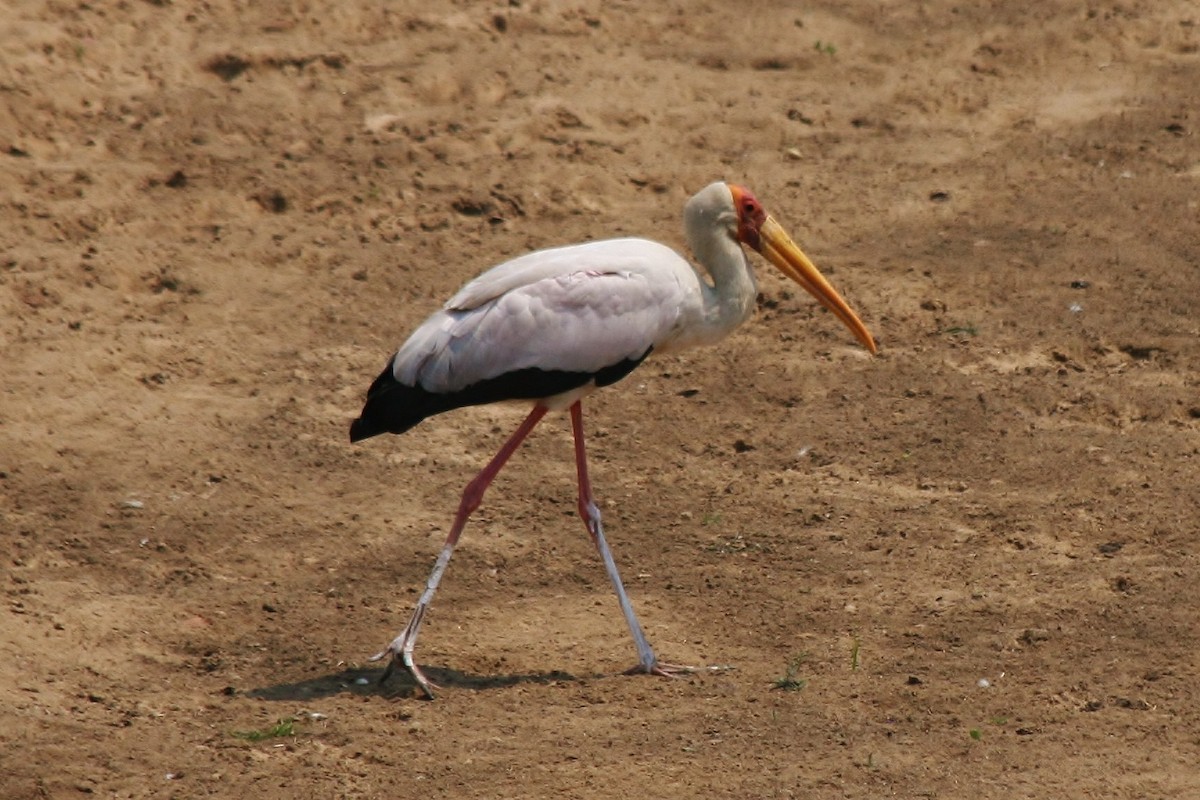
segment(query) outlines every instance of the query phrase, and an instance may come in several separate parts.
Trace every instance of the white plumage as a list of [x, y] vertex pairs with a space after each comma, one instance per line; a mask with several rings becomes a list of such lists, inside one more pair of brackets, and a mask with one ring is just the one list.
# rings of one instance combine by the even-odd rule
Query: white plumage
[[618, 239], [534, 252], [500, 264], [471, 281], [414, 332], [397, 353], [393, 368], [395, 380], [439, 393], [457, 392], [479, 381], [524, 369], [593, 373], [625, 359], [640, 359], [651, 347], [660, 352], [687, 326], [689, 309], [696, 305], [699, 279], [690, 264], [664, 245], [640, 239]]
[[466, 487], [449, 534], [408, 625], [375, 660], [392, 655], [384, 680], [399, 662], [430, 698], [433, 686], [414, 662], [413, 651], [422, 621], [467, 520], [499, 470], [548, 410], [569, 408], [575, 441], [579, 512], [603, 560], [639, 654], [638, 671], [671, 676], [687, 669], [659, 663], [640, 627], [603, 534], [600, 515], [588, 480], [580, 398], [625, 376], [652, 352], [663, 353], [718, 341], [748, 318], [754, 307], [756, 284], [742, 244], [759, 252], [833, 312], [872, 353], [876, 344], [861, 321], [747, 189], [717, 182], [696, 193], [684, 207], [686, 240], [708, 278], [668, 247], [643, 239], [616, 239], [538, 251], [504, 262], [473, 279], [415, 330], [370, 387], [362, 413], [351, 425], [352, 442], [385, 432], [403, 433], [429, 416], [467, 405], [515, 399], [533, 400], [533, 410], [487, 466]]

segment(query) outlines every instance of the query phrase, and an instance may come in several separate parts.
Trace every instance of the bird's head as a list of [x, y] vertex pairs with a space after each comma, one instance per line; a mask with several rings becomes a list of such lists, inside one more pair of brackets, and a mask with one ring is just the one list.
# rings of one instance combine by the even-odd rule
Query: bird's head
[[872, 336], [861, 320], [774, 218], [769, 215], [751, 191], [738, 185], [717, 182], [700, 191], [689, 202], [689, 212], [702, 214], [709, 218], [708, 224], [727, 230], [732, 238], [759, 253], [788, 277], [802, 287], [839, 318], [872, 354], [878, 350]]

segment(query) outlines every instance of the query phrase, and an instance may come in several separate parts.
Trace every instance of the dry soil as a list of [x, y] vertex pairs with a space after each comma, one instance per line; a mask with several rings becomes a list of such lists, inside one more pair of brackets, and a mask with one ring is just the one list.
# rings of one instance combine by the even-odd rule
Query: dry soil
[[[5, 798], [147, 797], [1200, 798], [1200, 636], [1197, 631], [1200, 266], [1200, 9], [1192, 2], [615, 2], [528, 0], [489, 3], [13, 0], [0, 18], [0, 533], [5, 608], [0, 616], [0, 794]], [[635, 655], [602, 568], [576, 516], [569, 425], [557, 414], [518, 453], [469, 526], [424, 629], [417, 656], [444, 689], [432, 703], [366, 660], [402, 627], [444, 537], [461, 488], [523, 416], [522, 408], [472, 408], [429, 420], [407, 435], [350, 446], [345, 433], [370, 381], [405, 335], [469, 276], [526, 249], [615, 235], [646, 235], [682, 249], [679, 212], [689, 193], [719, 177], [748, 185], [801, 242], [879, 336], [881, 355], [871, 358], [834, 319], [764, 266], [758, 315], [721, 346], [649, 362], [589, 403], [594, 481], [634, 604], [664, 660], [733, 668], [677, 680], [621, 675]]]

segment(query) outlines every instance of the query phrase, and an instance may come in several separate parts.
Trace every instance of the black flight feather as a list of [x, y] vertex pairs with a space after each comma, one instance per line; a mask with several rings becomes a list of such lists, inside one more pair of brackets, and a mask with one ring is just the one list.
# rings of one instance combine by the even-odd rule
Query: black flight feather
[[651, 353], [648, 349], [641, 357], [624, 360], [595, 372], [582, 372], [528, 368], [510, 372], [478, 382], [452, 393], [435, 393], [418, 386], [408, 386], [397, 381], [393, 374], [393, 358], [368, 389], [366, 402], [360, 416], [351, 423], [350, 440], [355, 442], [383, 433], [402, 434], [430, 416], [462, 407], [511, 400], [534, 400], [553, 396], [581, 387], [594, 380], [598, 387], [610, 385], [625, 377]]

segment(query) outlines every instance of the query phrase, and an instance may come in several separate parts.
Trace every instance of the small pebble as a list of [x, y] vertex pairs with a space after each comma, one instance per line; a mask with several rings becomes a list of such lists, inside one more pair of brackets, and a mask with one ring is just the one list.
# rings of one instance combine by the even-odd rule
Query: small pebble
[[980, 678], [977, 683], [979, 688], [987, 688], [991, 685], [990, 681], [986, 678]]
[[370, 679], [364, 677], [360, 677], [355, 679], [354, 684], [362, 686], [369, 685]]

